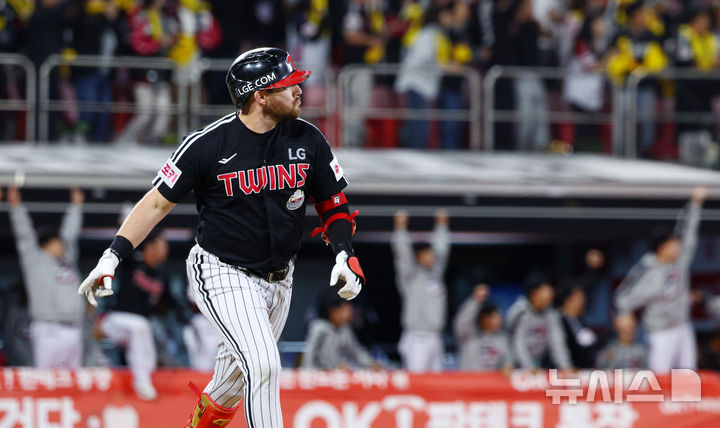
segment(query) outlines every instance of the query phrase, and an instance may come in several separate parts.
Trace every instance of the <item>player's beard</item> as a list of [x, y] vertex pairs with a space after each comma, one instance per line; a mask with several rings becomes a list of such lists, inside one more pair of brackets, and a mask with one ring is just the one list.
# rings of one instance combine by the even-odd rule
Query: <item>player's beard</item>
[[294, 98], [291, 104], [281, 103], [273, 97], [269, 97], [266, 106], [266, 112], [277, 122], [299, 118], [301, 113], [299, 98]]

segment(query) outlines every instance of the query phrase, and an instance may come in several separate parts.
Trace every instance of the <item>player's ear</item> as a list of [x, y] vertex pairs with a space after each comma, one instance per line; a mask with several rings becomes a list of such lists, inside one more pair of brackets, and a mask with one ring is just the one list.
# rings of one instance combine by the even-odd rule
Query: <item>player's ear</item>
[[265, 106], [267, 103], [267, 92], [263, 90], [259, 90], [254, 92], [253, 95], [254, 100], [261, 106]]

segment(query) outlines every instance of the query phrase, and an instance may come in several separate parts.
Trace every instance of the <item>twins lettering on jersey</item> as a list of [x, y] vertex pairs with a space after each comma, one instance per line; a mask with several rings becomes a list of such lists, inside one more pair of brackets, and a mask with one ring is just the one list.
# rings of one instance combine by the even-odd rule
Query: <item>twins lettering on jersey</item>
[[234, 189], [238, 188], [246, 195], [259, 192], [267, 186], [270, 190], [281, 190], [287, 188], [297, 188], [301, 187], [305, 184], [307, 177], [307, 171], [311, 165], [307, 163], [296, 163], [298, 164], [264, 166], [258, 168], [241, 171], [225, 173], [217, 175], [217, 179], [224, 184], [226, 195], [231, 198], [234, 194]]

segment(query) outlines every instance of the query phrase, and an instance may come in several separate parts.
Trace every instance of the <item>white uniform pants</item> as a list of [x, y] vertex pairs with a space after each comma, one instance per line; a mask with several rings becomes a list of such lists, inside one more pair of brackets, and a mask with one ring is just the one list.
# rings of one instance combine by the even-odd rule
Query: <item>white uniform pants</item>
[[190, 252], [187, 261], [187, 273], [194, 295], [194, 299], [200, 310], [214, 325], [221, 337], [213, 378], [203, 391], [224, 407], [233, 407], [243, 396], [246, 419], [249, 428], [271, 427], [281, 428], [283, 424], [279, 396], [279, 384], [281, 367], [277, 341], [284, 327], [290, 305], [292, 281], [292, 269], [283, 281], [271, 283], [221, 261], [215, 256], [196, 245]]
[[648, 359], [649, 369], [657, 373], [669, 373], [671, 369], [697, 369], [697, 355], [695, 335], [691, 324], [687, 322], [671, 328], [649, 332], [649, 345]]
[[81, 366], [82, 360], [82, 332], [80, 327], [71, 326], [59, 323], [40, 321], [32, 321], [30, 328], [30, 334], [33, 347], [34, 362], [36, 367], [45, 368], [77, 368]]
[[104, 335], [114, 343], [126, 348], [125, 356], [129, 367], [137, 384], [151, 382], [151, 374], [155, 371], [157, 364], [156, 350], [151, 326], [148, 319], [140, 315], [124, 312], [111, 312], [105, 316], [101, 322], [100, 327]]
[[407, 331], [402, 333], [400, 340], [398, 349], [402, 359], [404, 367], [411, 372], [438, 372], [442, 370], [442, 361], [444, 349], [442, 338], [440, 333], [417, 331]]

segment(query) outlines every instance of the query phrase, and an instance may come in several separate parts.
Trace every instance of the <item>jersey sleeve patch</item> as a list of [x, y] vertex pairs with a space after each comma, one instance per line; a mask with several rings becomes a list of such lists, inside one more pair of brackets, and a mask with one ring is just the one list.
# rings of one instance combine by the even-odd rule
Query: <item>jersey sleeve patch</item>
[[173, 187], [179, 178], [182, 172], [172, 160], [168, 159], [164, 164], [157, 174], [160, 179], [170, 188], [174, 188]]
[[336, 157], [334, 155], [333, 158], [329, 164], [330, 167], [335, 177], [336, 181], [340, 181], [343, 177], [344, 176], [342, 167], [340, 165]]

